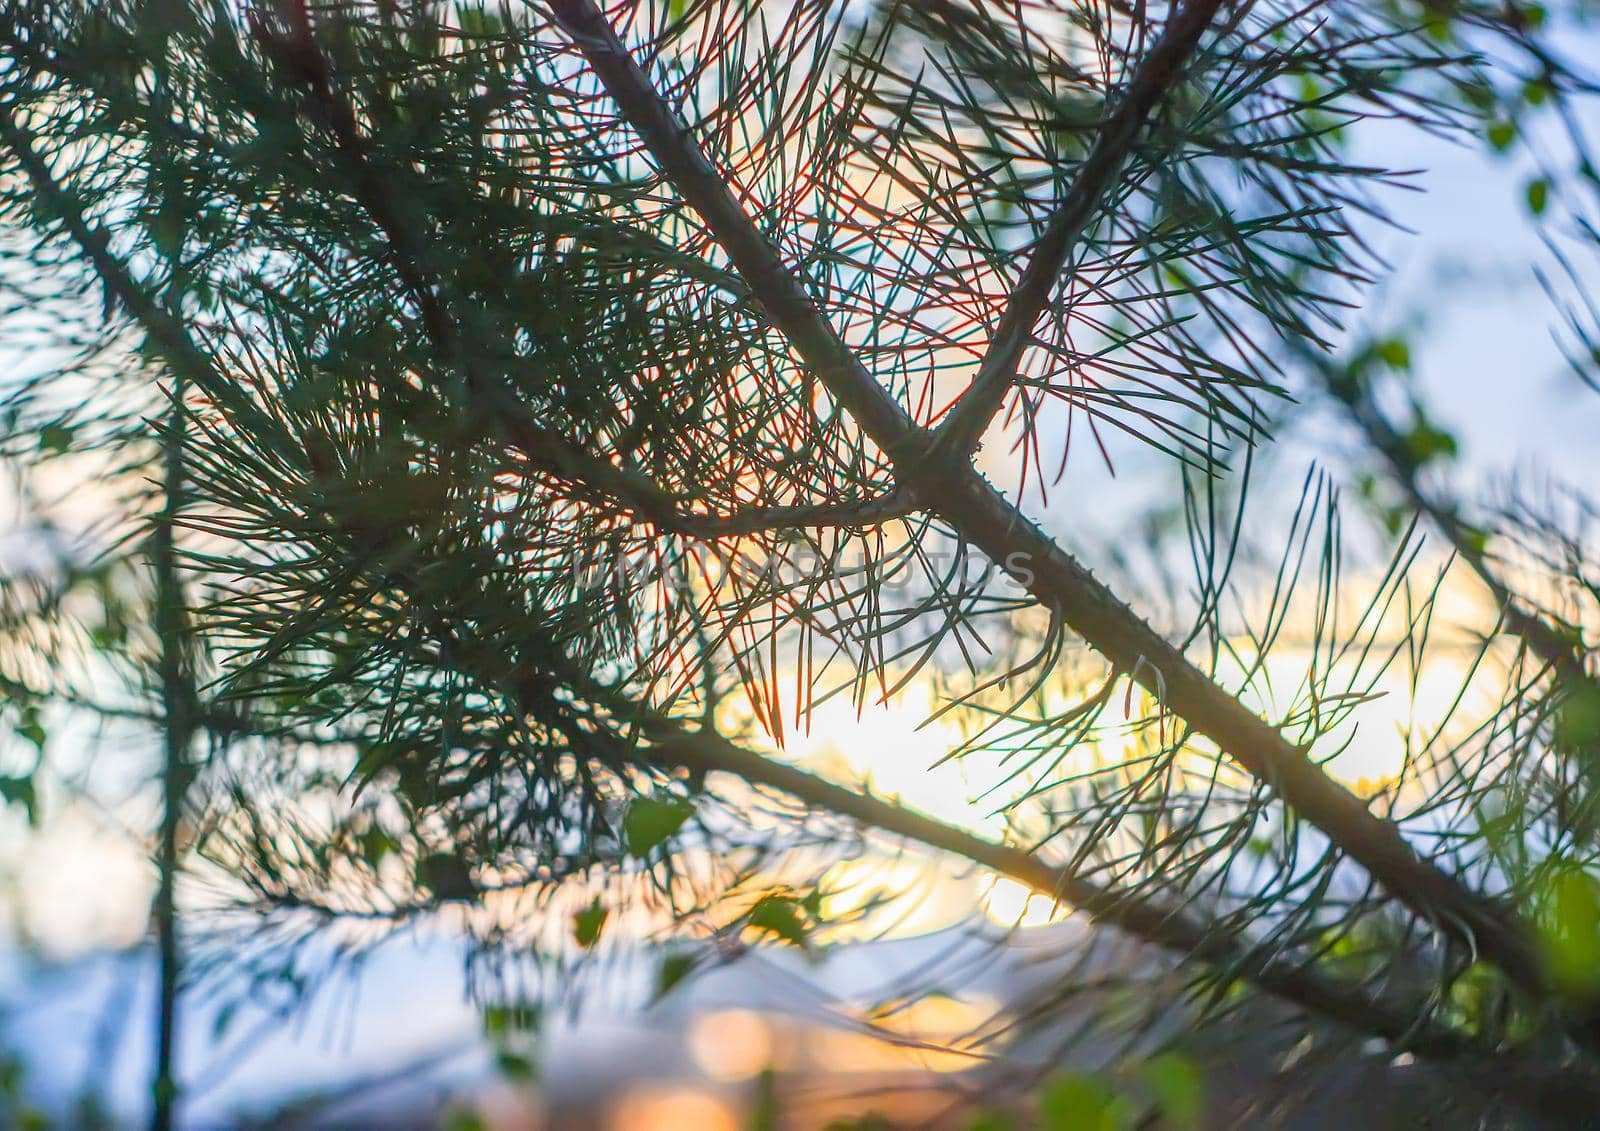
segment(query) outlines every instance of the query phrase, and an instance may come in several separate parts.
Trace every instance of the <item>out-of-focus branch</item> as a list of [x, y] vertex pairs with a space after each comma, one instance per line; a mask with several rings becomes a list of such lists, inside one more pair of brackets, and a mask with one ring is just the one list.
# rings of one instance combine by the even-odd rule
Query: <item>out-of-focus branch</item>
[[[171, 436], [165, 462], [165, 505], [151, 533], [149, 554], [157, 588], [155, 627], [159, 642], [159, 676], [165, 756], [161, 775], [163, 804], [157, 856], [158, 890], [153, 911], [158, 937], [159, 983], [152, 1127], [162, 1131], [172, 1125], [177, 1086], [172, 1074], [176, 1047], [176, 1000], [180, 973], [175, 900], [178, 825], [189, 778], [188, 749], [194, 728], [193, 689], [187, 669], [183, 600], [177, 574], [173, 535], [182, 492], [183, 461]], [[88, 261], [110, 301], [128, 312], [162, 355], [183, 354], [194, 349], [182, 324], [140, 285], [112, 253], [108, 237], [86, 217], [72, 194], [57, 182], [26, 131], [8, 109], [0, 108], [0, 142], [13, 154], [33, 188], [38, 206], [62, 228]], [[175, 427], [181, 430], [183, 377], [174, 391]], [[208, 367], [196, 372], [213, 391], [218, 380]]]
[[157, 931], [158, 985], [156, 1047], [151, 1128], [155, 1131], [170, 1131], [179, 1088], [175, 1075], [178, 1039], [178, 1000], [182, 971], [175, 884], [180, 866], [178, 836], [191, 774], [189, 746], [195, 729], [194, 693], [188, 651], [188, 625], [176, 556], [175, 529], [183, 504], [184, 482], [185, 382], [180, 375], [173, 385], [171, 424], [165, 437], [163, 507], [150, 537], [149, 557], [156, 584], [155, 628], [157, 636], [164, 758], [161, 772], [162, 804], [157, 855], [158, 885], [153, 914]]
[[1539, 612], [1525, 608], [1488, 559], [1482, 536], [1462, 518], [1457, 504], [1423, 482], [1422, 465], [1408, 442], [1373, 401], [1369, 391], [1357, 377], [1323, 354], [1304, 349], [1301, 356], [1317, 372], [1328, 390], [1379, 457], [1411, 507], [1426, 518], [1441, 532], [1455, 553], [1488, 590], [1506, 626], [1524, 641], [1535, 657], [1554, 672], [1567, 689], [1584, 688], [1600, 699], [1600, 681], [1585, 667], [1582, 641], [1557, 631]]

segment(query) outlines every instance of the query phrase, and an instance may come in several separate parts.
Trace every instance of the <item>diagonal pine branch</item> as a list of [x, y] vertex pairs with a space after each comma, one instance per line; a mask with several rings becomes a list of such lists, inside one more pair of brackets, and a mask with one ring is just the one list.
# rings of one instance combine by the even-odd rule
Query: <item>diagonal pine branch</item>
[[1023, 849], [989, 841], [863, 791], [842, 786], [748, 750], [713, 731], [687, 729], [672, 719], [655, 719], [644, 723], [653, 745], [643, 752], [654, 766], [676, 762], [698, 773], [717, 771], [790, 795], [811, 807], [981, 865], [1050, 898], [1060, 900], [1143, 941], [1220, 969], [1233, 970], [1262, 990], [1310, 1012], [1384, 1038], [1411, 1052], [1447, 1058], [1469, 1053], [1474, 1044], [1462, 1034], [1413, 1019], [1388, 1004], [1314, 970], [1241, 945], [1238, 936], [1210, 928], [1183, 908], [1167, 907], [1102, 886]]
[[[857, 789], [847, 788], [749, 750], [712, 730], [692, 729], [679, 720], [650, 712], [582, 671], [532, 671], [499, 661], [478, 667], [478, 649], [454, 645], [450, 651], [473, 678], [492, 688], [513, 679], [513, 699], [549, 695], [551, 675], [563, 680], [588, 698], [636, 724], [649, 745], [618, 746], [618, 758], [649, 768], [679, 767], [696, 773], [725, 772], [756, 786], [782, 792], [813, 808], [981, 864], [1053, 899], [1063, 900], [1145, 942], [1232, 972], [1296, 1007], [1365, 1033], [1382, 1036], [1404, 1050], [1441, 1059], [1473, 1056], [1477, 1047], [1469, 1037], [1431, 1022], [1419, 1022], [1404, 1011], [1328, 975], [1244, 945], [1237, 934], [1211, 929], [1183, 908], [1157, 905], [1145, 897], [1113, 891], [1024, 849], [992, 842]], [[224, 389], [228, 380], [177, 320], [156, 302], [126, 264], [112, 252], [109, 241], [34, 150], [29, 133], [0, 108], [0, 141], [15, 155], [39, 198], [86, 258], [105, 293], [138, 325], [175, 375], [201, 389]], [[441, 618], [433, 628], [453, 642], [456, 629]], [[544, 646], [539, 652], [554, 659], [559, 652]]]
[[[700, 778], [711, 772], [726, 773], [750, 785], [790, 795], [812, 809], [979, 864], [1053, 900], [1059, 900], [1146, 943], [1230, 973], [1303, 1011], [1390, 1041], [1396, 1048], [1444, 1060], [1488, 1051], [1467, 1034], [1410, 1013], [1312, 966], [1300, 965], [1267, 948], [1249, 946], [1238, 932], [1215, 928], [1181, 906], [1163, 905], [1143, 895], [1111, 889], [1083, 876], [1076, 867], [1053, 864], [1025, 848], [993, 842], [858, 788], [840, 785], [739, 745], [709, 725], [691, 727], [683, 720], [656, 711], [568, 663], [559, 649], [542, 640], [535, 647], [543, 662], [539, 670], [505, 663], [464, 641], [447, 618], [430, 617], [431, 630], [461, 668], [488, 687], [502, 688], [514, 702], [531, 703], [550, 697], [552, 677], [626, 724], [635, 738], [589, 729], [586, 739], [607, 739], [607, 758], [617, 764], [633, 764], [652, 773], [677, 766]], [[397, 579], [423, 599], [413, 576]]]
[[1184, 67], [1222, 7], [1222, 0], [1196, 0], [1179, 8], [1134, 72], [1124, 96], [1104, 122], [1092, 148], [1035, 245], [1030, 258], [1008, 298], [972, 384], [953, 405], [936, 433], [936, 450], [950, 458], [965, 458], [973, 451], [1017, 379], [1019, 366], [1033, 338], [1034, 327], [1052, 297], [1058, 280], [1086, 229], [1092, 224], [1106, 194], [1112, 190], [1147, 121], [1168, 91], [1182, 78]]
[[1442, 930], [1488, 957], [1517, 983], [1543, 996], [1551, 989], [1529, 932], [1512, 915], [1418, 855], [1393, 824], [1374, 815], [1361, 800], [1328, 777], [1302, 750], [1215, 682], [1013, 506], [968, 463], [930, 457], [929, 437], [887, 393], [846, 346], [798, 279], [756, 227], [678, 117], [660, 95], [592, 0], [551, 0], [552, 10], [669, 181], [701, 218], [770, 317], [835, 398], [894, 463], [903, 487], [973, 544], [1018, 576], [1036, 599], [1054, 610], [1098, 651], [1248, 770], [1373, 875], [1390, 894]]
[[877, 382], [843, 341], [769, 242], [750, 221], [741, 204], [626, 49], [604, 15], [588, 0], [556, 0], [550, 5], [557, 20], [579, 46], [625, 118], [644, 141], [652, 157], [691, 207], [700, 215], [758, 302], [828, 389], [878, 447], [897, 464], [917, 461], [924, 455], [926, 436], [902, 407]]

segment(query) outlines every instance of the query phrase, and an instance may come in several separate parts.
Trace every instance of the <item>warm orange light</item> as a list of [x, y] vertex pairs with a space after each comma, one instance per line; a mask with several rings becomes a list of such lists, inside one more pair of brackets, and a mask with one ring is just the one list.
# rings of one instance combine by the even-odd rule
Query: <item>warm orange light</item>
[[729, 1106], [722, 1101], [705, 1093], [682, 1089], [640, 1090], [626, 1095], [613, 1108], [609, 1125], [612, 1131], [738, 1131], [738, 1124]]
[[733, 1082], [753, 1078], [772, 1064], [774, 1049], [773, 1036], [769, 1025], [759, 1014], [745, 1010], [724, 1010], [697, 1016], [689, 1028], [689, 1051], [697, 1067], [707, 1076], [718, 1081]]

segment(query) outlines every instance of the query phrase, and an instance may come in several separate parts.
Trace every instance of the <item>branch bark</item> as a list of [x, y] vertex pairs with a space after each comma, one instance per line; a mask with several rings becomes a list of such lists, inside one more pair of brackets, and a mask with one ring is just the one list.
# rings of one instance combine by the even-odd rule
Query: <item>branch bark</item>
[[1274, 960], [1257, 949], [1241, 946], [1236, 936], [1211, 930], [1184, 908], [1163, 907], [1148, 900], [1107, 889], [1020, 848], [996, 844], [860, 790], [847, 788], [746, 750], [714, 732], [687, 730], [665, 719], [646, 725], [656, 743], [646, 753], [654, 764], [676, 762], [699, 773], [722, 772], [792, 796], [811, 807], [979, 864], [1049, 898], [1060, 900], [1137, 939], [1220, 970], [1232, 970], [1261, 989], [1308, 1012], [1393, 1042], [1397, 1048], [1446, 1059], [1470, 1051], [1474, 1044], [1462, 1034], [1408, 1016], [1380, 1000], [1304, 966]]

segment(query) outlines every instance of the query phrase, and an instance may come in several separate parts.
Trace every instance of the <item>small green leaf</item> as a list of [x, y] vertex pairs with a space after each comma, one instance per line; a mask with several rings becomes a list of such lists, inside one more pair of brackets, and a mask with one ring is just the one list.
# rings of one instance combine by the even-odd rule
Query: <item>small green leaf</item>
[[1600, 886], [1592, 876], [1577, 868], [1567, 868], [1556, 873], [1550, 880], [1545, 892], [1540, 920], [1540, 934], [1547, 966], [1555, 983], [1572, 991], [1588, 993], [1600, 982]]
[[1115, 1095], [1103, 1084], [1086, 1074], [1059, 1069], [1045, 1080], [1041, 1087], [1039, 1099], [1040, 1126], [1046, 1131], [1111, 1131], [1118, 1125], [1119, 1111], [1114, 1103]]
[[1500, 153], [1506, 152], [1514, 142], [1517, 136], [1517, 129], [1514, 123], [1503, 120], [1491, 123], [1486, 132], [1487, 139], [1492, 149]]
[[1409, 370], [1411, 366], [1411, 357], [1408, 343], [1404, 338], [1392, 337], [1378, 342], [1374, 348], [1378, 357], [1393, 369], [1402, 371]]
[[770, 893], [757, 902], [747, 917], [747, 924], [751, 927], [771, 934], [783, 940], [799, 946], [804, 946], [807, 940], [808, 930], [800, 905], [791, 897]]
[[668, 994], [686, 977], [691, 973], [697, 964], [695, 956], [686, 952], [670, 953], [664, 958], [658, 970], [657, 977], [656, 996], [658, 1000]]
[[1479, 1029], [1490, 1012], [1497, 997], [1502, 990], [1499, 976], [1492, 966], [1482, 962], [1476, 962], [1464, 970], [1454, 979], [1449, 988], [1449, 1002], [1471, 1028]]
[[510, 1035], [537, 1032], [542, 1016], [542, 1008], [536, 1001], [488, 1006], [482, 1012], [482, 1022], [485, 1035], [493, 1039], [499, 1039]]
[[662, 801], [652, 798], [640, 797], [631, 802], [623, 821], [623, 833], [625, 846], [629, 854], [638, 858], [643, 858], [674, 835], [694, 812], [692, 806], [679, 800]]
[[1157, 1107], [1167, 1122], [1175, 1128], [1195, 1128], [1201, 1125], [1205, 1110], [1204, 1079], [1190, 1058], [1174, 1053], [1164, 1053], [1153, 1058], [1140, 1067], [1140, 1076], [1154, 1098]]
[[1535, 216], [1542, 216], [1547, 209], [1551, 184], [1547, 178], [1540, 177], [1533, 180], [1528, 183], [1525, 190], [1526, 199], [1529, 210]]
[[1434, 426], [1426, 420], [1419, 417], [1405, 437], [1406, 448], [1415, 464], [1420, 467], [1442, 458], [1453, 458], [1458, 454], [1459, 444], [1453, 435]]
[[589, 906], [573, 915], [573, 931], [575, 940], [579, 946], [588, 949], [596, 945], [601, 937], [609, 912], [596, 897]]
[[501, 1049], [495, 1056], [496, 1065], [502, 1077], [510, 1081], [521, 1083], [530, 1083], [536, 1079], [536, 1072], [533, 1062], [527, 1056]]
[[19, 804], [23, 806], [29, 825], [36, 826], [38, 822], [37, 790], [30, 774], [20, 776], [0, 776], [0, 799], [9, 804]]
[[474, 1110], [466, 1108], [458, 1108], [447, 1113], [442, 1120], [443, 1131], [487, 1131], [487, 1125], [483, 1118]]

